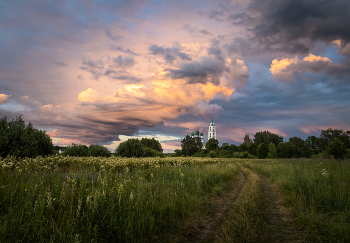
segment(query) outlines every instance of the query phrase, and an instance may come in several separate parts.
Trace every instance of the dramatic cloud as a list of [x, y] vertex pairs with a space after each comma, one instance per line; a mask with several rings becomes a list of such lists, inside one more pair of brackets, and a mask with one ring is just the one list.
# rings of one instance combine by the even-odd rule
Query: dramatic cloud
[[[350, 40], [350, 34], [349, 30], [350, 26], [350, 2], [345, 0], [333, 1], [303, 0], [254, 0], [249, 6], [247, 10], [251, 15], [256, 17], [255, 23], [258, 23], [251, 29], [254, 34], [254, 38], [268, 50], [274, 50], [285, 51], [291, 53], [308, 53], [313, 47], [316, 41], [322, 41], [329, 43], [335, 40], [339, 40], [344, 41], [346, 45]], [[241, 14], [246, 19], [252, 17]]]
[[274, 59], [272, 62], [270, 70], [274, 77], [282, 81], [289, 82], [294, 81], [294, 73], [302, 74], [306, 72], [313, 73], [322, 73], [320, 72], [326, 73], [330, 75], [339, 76], [345, 74], [350, 74], [350, 65], [348, 62], [347, 64], [333, 63], [329, 58], [325, 57], [317, 56], [311, 54], [301, 60], [296, 57], [293, 59], [288, 59], [288, 58], [280, 60]]
[[0, 94], [0, 105], [3, 104], [7, 103], [8, 101], [9, 103], [9, 97], [12, 95]]
[[173, 46], [172, 48], [165, 48], [161, 46], [153, 45], [149, 47], [150, 54], [155, 55], [161, 55], [168, 63], [172, 63], [178, 58], [182, 60], [191, 60], [191, 57], [182, 51], [182, 49], [180, 45]]
[[24, 2], [4, 1], [0, 9], [0, 116], [6, 115], [10, 118], [21, 115], [25, 120], [33, 122], [34, 126], [49, 131], [55, 144], [83, 143], [108, 145], [113, 150], [121, 140], [131, 136], [152, 136], [161, 139], [168, 150], [179, 147], [181, 138], [197, 129], [206, 134], [210, 119], [214, 116], [220, 142], [238, 143], [242, 141], [245, 134], [254, 135], [256, 131], [267, 130], [286, 136], [296, 136], [319, 135], [320, 129], [331, 127], [349, 130], [349, 108], [350, 32], [349, 1], [283, 0], [151, 1], [147, 0], [115, 1], [77, 1], [67, 0], [57, 1], [29, 0]]

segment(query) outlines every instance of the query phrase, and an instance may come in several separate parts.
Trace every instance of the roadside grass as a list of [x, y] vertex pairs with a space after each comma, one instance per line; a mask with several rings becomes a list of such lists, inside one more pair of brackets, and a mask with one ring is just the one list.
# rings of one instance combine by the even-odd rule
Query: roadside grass
[[306, 240], [310, 242], [350, 242], [350, 160], [337, 160], [331, 159], [327, 160], [293, 159], [276, 159], [274, 160], [266, 160], [244, 161], [243, 164], [249, 168], [266, 176], [276, 183], [293, 218], [294, 226], [295, 230], [306, 233]]
[[246, 178], [246, 182], [243, 187], [239, 196], [236, 201], [232, 204], [226, 217], [222, 224], [218, 228], [215, 242], [269, 242], [269, 236], [267, 226], [267, 208], [263, 185], [261, 180], [257, 174], [237, 163], [239, 170], [241, 170]]
[[56, 157], [50, 158], [43, 158], [20, 160], [9, 158], [0, 161], [0, 242], [156, 242], [177, 242], [185, 240], [189, 232], [193, 230], [193, 224], [200, 225], [197, 221], [206, 217], [214, 200], [222, 196], [239, 177], [237, 166], [230, 160], [221, 159], [159, 158], [123, 159], [113, 156], [107, 159], [95, 158]]

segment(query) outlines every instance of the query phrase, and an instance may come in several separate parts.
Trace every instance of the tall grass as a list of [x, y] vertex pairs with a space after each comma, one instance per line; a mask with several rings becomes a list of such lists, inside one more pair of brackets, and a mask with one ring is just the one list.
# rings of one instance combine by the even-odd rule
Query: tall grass
[[246, 181], [238, 198], [231, 208], [226, 218], [218, 230], [215, 242], [269, 242], [267, 226], [267, 213], [266, 202], [262, 182], [258, 176], [253, 172], [239, 164], [238, 163], [239, 168], [244, 174], [246, 178]]
[[64, 158], [59, 156], [33, 159], [18, 160], [14, 158], [9, 158], [0, 161], [0, 242], [129, 242], [172, 241], [176, 241], [186, 234], [186, 223], [196, 218], [203, 218], [210, 207], [213, 198], [221, 196], [238, 177], [238, 168], [228, 160], [211, 159], [199, 160], [184, 158], [162, 158], [124, 159], [113, 157], [107, 159], [95, 158]]
[[328, 160], [291, 159], [285, 160], [266, 160], [246, 161], [244, 164], [250, 168], [263, 174], [269, 177], [278, 184], [280, 190], [284, 197], [285, 201], [291, 208], [292, 216], [296, 219], [295, 224], [296, 229], [304, 231], [308, 234], [307, 240], [313, 242], [350, 242], [350, 162], [345, 160], [336, 160], [332, 159]]

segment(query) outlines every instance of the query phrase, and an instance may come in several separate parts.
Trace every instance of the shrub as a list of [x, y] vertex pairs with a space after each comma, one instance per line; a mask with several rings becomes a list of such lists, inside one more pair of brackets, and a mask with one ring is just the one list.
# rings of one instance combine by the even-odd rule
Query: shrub
[[128, 139], [127, 141], [120, 143], [118, 147], [116, 148], [115, 153], [117, 156], [126, 157], [143, 157], [145, 152], [145, 148], [142, 144], [139, 139], [131, 138], [133, 139]]
[[336, 158], [344, 158], [344, 156], [346, 153], [347, 152], [344, 145], [339, 138], [337, 138], [329, 144], [327, 150], [328, 153], [332, 155]]
[[40, 155], [49, 155], [54, 153], [54, 147], [51, 139], [49, 135], [47, 135], [45, 131], [34, 128], [32, 123], [30, 122], [26, 125], [21, 116], [8, 121], [7, 117], [0, 118], [0, 157], [6, 157], [10, 155], [23, 158], [28, 157], [32, 158], [36, 157]]
[[216, 153], [214, 151], [210, 151], [209, 153], [209, 157], [214, 158], [216, 158]]
[[142, 138], [141, 140], [141, 144], [145, 146], [146, 147], [148, 147], [159, 152], [163, 152], [162, 146], [161, 145], [159, 141], [154, 139], [153, 137], [152, 139], [146, 138]]
[[88, 149], [88, 151], [87, 156], [100, 157], [110, 157], [111, 155], [111, 153], [106, 147], [98, 145], [90, 145]]
[[142, 156], [147, 157], [160, 157], [162, 158], [166, 156], [161, 152], [154, 150], [148, 147], [145, 147], [144, 150], [144, 155]]
[[259, 159], [265, 159], [268, 153], [268, 149], [265, 143], [261, 143], [261, 145], [260, 143], [257, 149], [257, 155]]
[[72, 145], [67, 147], [67, 149], [61, 154], [64, 156], [71, 156], [80, 157], [84, 157], [88, 155], [88, 152], [89, 148], [85, 145], [75, 144], [73, 143]]
[[178, 149], [177, 149], [174, 151], [176, 156], [179, 157], [182, 155], [182, 151]]

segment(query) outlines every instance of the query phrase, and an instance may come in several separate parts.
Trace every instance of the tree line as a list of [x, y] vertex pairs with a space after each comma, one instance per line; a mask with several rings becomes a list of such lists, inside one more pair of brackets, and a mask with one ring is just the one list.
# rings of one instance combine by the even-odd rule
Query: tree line
[[[244, 142], [238, 146], [231, 144], [223, 143], [219, 148], [219, 141], [213, 138], [209, 139], [204, 148], [199, 138], [193, 138], [187, 135], [181, 142], [181, 150], [177, 150], [174, 152], [178, 155], [191, 156], [208, 156], [212, 157], [216, 155], [220, 157], [240, 157], [246, 158], [255, 157], [263, 159], [266, 158], [329, 158], [350, 158], [350, 131], [346, 131], [330, 128], [326, 130], [322, 130], [320, 137], [310, 136], [304, 140], [299, 137], [291, 137], [288, 141], [284, 141], [283, 137], [268, 131], [257, 132], [252, 140], [247, 133], [244, 138]], [[228, 150], [231, 154], [231, 156], [227, 152]]]
[[[34, 128], [32, 123], [30, 121], [27, 125], [21, 116], [10, 120], [6, 117], [0, 118], [0, 157], [4, 158], [8, 156], [14, 156], [20, 158], [26, 158], [24, 157], [34, 158], [38, 156], [45, 156], [57, 154], [59, 153], [59, 146], [54, 146], [50, 137], [46, 132], [46, 131]], [[141, 140], [137, 139], [128, 139], [127, 141], [120, 143], [118, 147], [115, 150], [115, 155], [125, 157], [164, 157], [163, 150], [160, 142], [154, 139], [142, 138]], [[70, 156], [83, 157], [87, 156], [100, 157], [109, 157], [113, 154], [105, 147], [97, 144], [88, 146], [79, 144], [73, 144], [65, 148], [64, 152], [60, 155], [65, 156]]]

